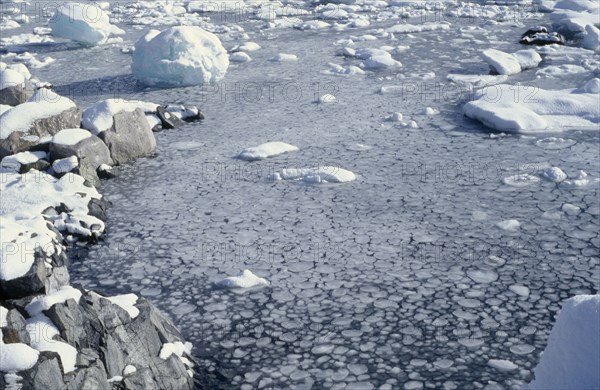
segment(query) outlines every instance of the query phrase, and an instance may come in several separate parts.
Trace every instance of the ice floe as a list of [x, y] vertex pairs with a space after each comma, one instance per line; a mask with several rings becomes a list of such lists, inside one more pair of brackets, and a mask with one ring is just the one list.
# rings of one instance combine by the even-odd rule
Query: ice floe
[[273, 174], [272, 177], [273, 180], [294, 180], [303, 181], [309, 183], [339, 183], [348, 182], [356, 180], [356, 175], [352, 172], [339, 167], [329, 166], [320, 166], [313, 168], [287, 168]]
[[298, 147], [282, 142], [275, 141], [273, 142], [268, 142], [255, 147], [251, 147], [243, 150], [238, 156], [241, 159], [251, 161], [260, 160], [279, 155], [284, 153], [293, 152], [299, 150]]
[[475, 99], [464, 106], [464, 112], [468, 117], [479, 120], [485, 125], [496, 130], [517, 133], [558, 132], [571, 129], [584, 130], [594, 130], [598, 131], [600, 122], [600, 107], [597, 93], [587, 93], [587, 86], [597, 85], [598, 80], [590, 80], [583, 89], [547, 90], [525, 86], [501, 84], [475, 93]]
[[257, 276], [249, 270], [247, 269], [243, 271], [241, 275], [228, 277], [216, 283], [216, 286], [221, 288], [236, 289], [244, 289], [270, 285], [269, 282], [265, 279]]

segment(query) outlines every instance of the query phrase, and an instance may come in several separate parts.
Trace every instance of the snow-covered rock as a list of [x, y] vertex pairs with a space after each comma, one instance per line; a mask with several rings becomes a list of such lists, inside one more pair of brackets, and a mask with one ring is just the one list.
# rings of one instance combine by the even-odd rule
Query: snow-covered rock
[[97, 135], [113, 127], [114, 123], [114, 115], [121, 112], [133, 112], [138, 108], [147, 113], [156, 113], [158, 106], [158, 104], [140, 101], [129, 101], [121, 99], [107, 99], [96, 103], [91, 106], [84, 111], [82, 117], [82, 127]]
[[464, 112], [468, 117], [481, 121], [484, 125], [497, 130], [518, 133], [555, 132], [571, 129], [584, 130], [598, 130], [600, 122], [600, 107], [597, 93], [586, 92], [592, 90], [599, 81], [591, 80], [583, 88], [563, 90], [546, 90], [539, 88], [502, 84], [475, 92], [475, 99], [464, 106]]
[[44, 141], [48, 141], [49, 137], [66, 128], [78, 128], [81, 121], [81, 112], [70, 99], [60, 96], [48, 89], [39, 89], [28, 101], [9, 110], [0, 115], [0, 157], [26, 150]]
[[137, 41], [133, 57], [132, 70], [134, 77], [144, 84], [156, 86], [188, 86], [218, 81], [224, 77], [229, 65], [228, 55], [217, 36], [198, 27], [192, 26], [173, 27], [162, 31], [152, 30]]
[[249, 270], [247, 269], [242, 272], [242, 275], [228, 277], [216, 283], [216, 286], [222, 288], [238, 289], [243, 288], [250, 288], [269, 285], [269, 282], [265, 279], [257, 276]]
[[32, 169], [43, 170], [49, 166], [48, 156], [46, 152], [42, 151], [36, 151], [34, 152], [26, 151], [7, 156], [0, 161], [0, 172], [25, 173]]
[[61, 5], [55, 12], [48, 24], [52, 31], [52, 36], [69, 39], [85, 44], [90, 45], [102, 44], [106, 42], [111, 34], [114, 35], [124, 34], [124, 31], [110, 23], [109, 16], [104, 10], [93, 3], [77, 3], [74, 2]]
[[600, 353], [600, 295], [579, 295], [565, 301], [549, 336], [547, 345], [538, 364], [534, 370], [535, 379], [526, 387], [530, 390], [542, 390], [558, 388], [563, 389], [594, 389], [600, 387]]
[[251, 147], [243, 150], [238, 156], [241, 159], [251, 161], [260, 160], [279, 155], [284, 153], [293, 152], [299, 150], [298, 147], [282, 142], [275, 141], [273, 142], [267, 142], [255, 147]]
[[22, 73], [13, 68], [6, 68], [0, 71], [0, 104], [14, 106], [26, 102], [29, 97], [33, 94], [33, 88], [27, 77]]
[[108, 147], [101, 139], [88, 131], [83, 129], [64, 129], [59, 132], [53, 137], [49, 148], [51, 159], [54, 160], [65, 159], [74, 156], [78, 158], [79, 174], [96, 186], [100, 185], [100, 181], [97, 172], [98, 168], [103, 164], [113, 165]]

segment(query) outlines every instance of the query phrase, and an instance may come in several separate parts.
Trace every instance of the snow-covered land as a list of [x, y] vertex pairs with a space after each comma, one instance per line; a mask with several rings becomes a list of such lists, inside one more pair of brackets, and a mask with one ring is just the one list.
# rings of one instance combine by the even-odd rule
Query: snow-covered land
[[151, 0], [63, 3], [40, 10], [35, 2], [3, 1], [0, 19], [0, 242], [0, 388], [187, 389], [455, 389], [600, 388], [597, 367], [600, 224], [600, 8], [597, 0], [432, 1], [424, 0], [237, 1]]

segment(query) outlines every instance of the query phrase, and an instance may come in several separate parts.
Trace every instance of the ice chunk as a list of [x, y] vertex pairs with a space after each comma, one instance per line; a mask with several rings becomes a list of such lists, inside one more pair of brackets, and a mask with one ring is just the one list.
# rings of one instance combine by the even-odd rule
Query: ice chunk
[[489, 366], [501, 371], [512, 371], [518, 368], [518, 366], [512, 362], [508, 360], [498, 359], [491, 359], [487, 362]]
[[499, 50], [493, 49], [487, 49], [482, 52], [482, 56], [485, 61], [491, 66], [492, 66], [497, 73], [503, 75], [510, 75], [520, 73], [522, 69], [518, 59], [514, 56], [508, 53], [503, 52]]
[[124, 31], [115, 26], [110, 23], [108, 14], [94, 3], [65, 3], [58, 8], [48, 23], [52, 31], [52, 36], [69, 39], [86, 44], [92, 45], [105, 43], [111, 34], [124, 34]]
[[236, 276], [228, 277], [215, 284], [218, 286], [216, 287], [225, 288], [249, 288], [269, 285], [269, 283], [266, 279], [258, 277], [249, 270], [245, 269], [240, 276]]
[[582, 43], [583, 47], [590, 50], [599, 51], [600, 49], [600, 31], [596, 26], [589, 24], [591, 25], [586, 25], [585, 30], [586, 33]]
[[235, 52], [230, 55], [229, 60], [232, 62], [247, 62], [251, 61], [251, 58], [247, 53], [243, 52], [239, 51], [241, 52]]
[[600, 127], [600, 107], [597, 93], [590, 93], [582, 89], [566, 90], [547, 90], [525, 86], [501, 84], [475, 92], [475, 100], [466, 104], [463, 109], [465, 114], [469, 117], [481, 121], [484, 125], [500, 131], [519, 133], [554, 132], [571, 129], [599, 131]]
[[318, 102], [323, 104], [333, 103], [337, 102], [337, 98], [334, 95], [330, 94], [326, 94], [319, 97], [319, 98]]
[[551, 167], [542, 172], [542, 176], [547, 179], [556, 183], [564, 181], [567, 177], [566, 173], [565, 173], [558, 167]]
[[520, 223], [519, 221], [514, 219], [509, 219], [511, 220], [505, 220], [497, 223], [496, 226], [503, 230], [512, 232], [517, 231], [520, 227]]
[[293, 54], [279, 53], [270, 59], [272, 60], [270, 61], [279, 62], [294, 62], [298, 60], [298, 57]]
[[282, 142], [268, 142], [257, 146], [248, 148], [244, 150], [237, 156], [241, 159], [250, 161], [266, 159], [266, 158], [276, 156], [284, 153], [293, 152], [299, 150], [298, 147]]
[[300, 180], [311, 183], [337, 183], [348, 182], [356, 180], [356, 175], [352, 172], [338, 167], [328, 166], [321, 166], [323, 167], [307, 168], [288, 168], [276, 173], [273, 177], [278, 180]]
[[538, 52], [532, 49], [526, 50], [521, 50], [511, 54], [516, 58], [520, 65], [522, 70], [530, 69], [537, 67], [541, 63], [542, 59]]
[[547, 345], [537, 366], [534, 370], [535, 378], [527, 387], [531, 390], [538, 390], [554, 388], [571, 389], [585, 389], [600, 388], [600, 356], [598, 352], [600, 348], [600, 295], [579, 295], [567, 300], [560, 311], [555, 324], [549, 336]]
[[179, 27], [172, 27], [162, 31], [152, 30], [136, 42], [133, 58], [132, 71], [135, 78], [145, 84], [156, 86], [188, 86], [218, 81], [224, 77], [229, 65], [228, 55], [217, 36], [196, 26], [181, 26]]

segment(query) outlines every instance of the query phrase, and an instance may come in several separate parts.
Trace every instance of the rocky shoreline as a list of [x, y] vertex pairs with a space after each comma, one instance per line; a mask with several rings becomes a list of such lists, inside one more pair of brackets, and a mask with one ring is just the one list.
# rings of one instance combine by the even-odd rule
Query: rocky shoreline
[[111, 99], [102, 101], [83, 111], [72, 101], [53, 92], [50, 86], [33, 78], [25, 66], [0, 64], [0, 152], [2, 236], [0, 277], [0, 388], [13, 389], [192, 389], [194, 385], [194, 366], [191, 348], [171, 321], [150, 302], [133, 294], [105, 297], [82, 286], [70, 285], [67, 245], [76, 241], [94, 242], [105, 233], [106, 210], [111, 204], [96, 190], [101, 178], [110, 178], [112, 166], [152, 155], [157, 147], [153, 132], [182, 126], [185, 122], [203, 119], [199, 109]]

